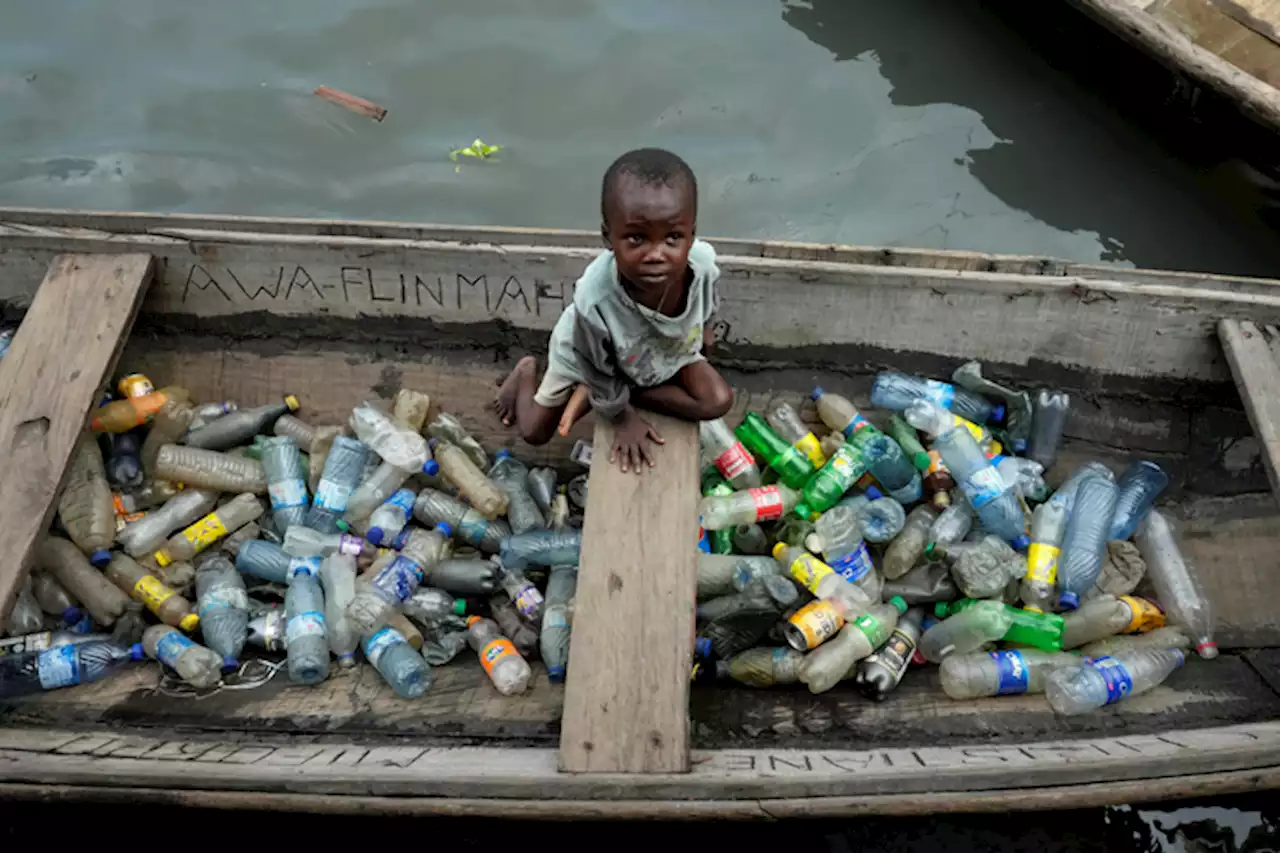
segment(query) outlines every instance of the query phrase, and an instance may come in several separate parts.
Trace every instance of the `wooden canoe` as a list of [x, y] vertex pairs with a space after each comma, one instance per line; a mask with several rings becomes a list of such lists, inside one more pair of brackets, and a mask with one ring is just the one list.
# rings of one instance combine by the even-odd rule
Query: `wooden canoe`
[[[98, 683], [7, 703], [0, 710], [0, 794], [9, 797], [177, 802], [216, 807], [545, 817], [774, 819], [784, 817], [1064, 808], [1232, 792], [1280, 786], [1280, 591], [1273, 582], [1280, 542], [1266, 465], [1216, 331], [1221, 320], [1280, 325], [1280, 282], [1082, 265], [1046, 258], [715, 239], [723, 272], [719, 364], [738, 392], [734, 417], [780, 398], [800, 403], [816, 381], [865, 403], [874, 372], [888, 366], [943, 377], [964, 359], [980, 358], [991, 375], [1027, 387], [1049, 385], [1070, 390], [1074, 404], [1056, 478], [1090, 456], [1119, 467], [1136, 455], [1158, 460], [1172, 475], [1169, 510], [1183, 519], [1186, 548], [1203, 573], [1218, 610], [1219, 660], [1193, 660], [1159, 689], [1093, 715], [1059, 719], [1035, 696], [957, 703], [942, 697], [932, 670], [913, 671], [888, 701], [873, 704], [839, 688], [816, 698], [801, 690], [694, 689], [690, 707], [692, 770], [687, 774], [566, 774], [556, 768], [563, 691], [538, 671], [528, 694], [503, 699], [471, 659], [440, 668], [434, 689], [417, 702], [398, 700], [372, 669], [361, 667], [307, 689], [275, 679], [255, 688], [195, 696], [147, 665]], [[459, 416], [488, 448], [514, 443], [486, 409], [496, 383], [519, 355], [539, 350], [599, 239], [586, 233], [335, 221], [0, 210], [0, 305], [6, 318], [22, 316], [54, 258], [63, 253], [152, 255], [155, 273], [119, 365], [188, 388], [196, 398], [255, 404], [295, 392], [315, 423], [337, 422], [355, 402], [413, 387]], [[543, 449], [517, 448], [529, 460], [564, 467], [569, 443], [559, 439]], [[75, 330], [49, 346], [79, 347]]]

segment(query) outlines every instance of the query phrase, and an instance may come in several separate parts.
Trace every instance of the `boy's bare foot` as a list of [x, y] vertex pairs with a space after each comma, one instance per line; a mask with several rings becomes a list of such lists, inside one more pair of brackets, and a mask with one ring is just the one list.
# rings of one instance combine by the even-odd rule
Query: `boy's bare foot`
[[567, 436], [575, 423], [590, 409], [589, 388], [584, 384], [579, 383], [576, 387], [566, 405], [558, 426], [558, 433], [562, 436]]
[[493, 404], [504, 425], [510, 426], [514, 423], [516, 415], [516, 399], [521, 380], [526, 375], [531, 375], [536, 368], [536, 359], [531, 356], [525, 356], [520, 359], [500, 387]]

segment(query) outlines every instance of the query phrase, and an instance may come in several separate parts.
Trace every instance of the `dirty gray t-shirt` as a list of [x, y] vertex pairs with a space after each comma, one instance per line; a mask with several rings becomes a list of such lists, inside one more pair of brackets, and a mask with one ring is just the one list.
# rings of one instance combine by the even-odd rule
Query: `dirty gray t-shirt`
[[606, 251], [594, 260], [577, 281], [572, 304], [564, 310], [552, 333], [549, 348], [548, 377], [587, 384], [593, 408], [606, 419], [616, 418], [630, 400], [630, 386], [654, 387], [667, 381], [686, 365], [703, 359], [703, 330], [719, 306], [716, 285], [719, 275], [714, 248], [705, 241], [695, 240], [688, 255], [688, 265], [693, 274], [683, 313], [671, 318], [637, 303], [622, 287], [613, 251]]

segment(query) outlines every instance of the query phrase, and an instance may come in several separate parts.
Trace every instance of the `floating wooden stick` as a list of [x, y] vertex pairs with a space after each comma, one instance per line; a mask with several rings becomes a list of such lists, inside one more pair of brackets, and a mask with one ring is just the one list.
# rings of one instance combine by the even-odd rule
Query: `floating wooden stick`
[[321, 86], [315, 90], [314, 94], [354, 112], [359, 113], [379, 122], [383, 121], [387, 114], [387, 110], [372, 102], [339, 90], [326, 86]]

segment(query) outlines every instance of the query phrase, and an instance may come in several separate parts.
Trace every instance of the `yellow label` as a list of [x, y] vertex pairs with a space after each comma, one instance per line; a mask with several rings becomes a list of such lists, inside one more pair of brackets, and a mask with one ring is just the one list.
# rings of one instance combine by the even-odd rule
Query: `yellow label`
[[495, 666], [501, 661], [511, 656], [519, 656], [518, 652], [511, 641], [503, 636], [489, 642], [480, 653], [480, 660], [485, 671], [492, 677]]
[[153, 575], [145, 575], [133, 586], [133, 594], [136, 599], [142, 602], [152, 611], [158, 614], [158, 610], [169, 598], [173, 597], [176, 593]]
[[1133, 596], [1120, 596], [1119, 600], [1127, 604], [1130, 608], [1133, 615], [1129, 624], [1123, 629], [1122, 633], [1134, 633], [1151, 631], [1165, 626], [1165, 615], [1158, 605], [1146, 599]]
[[788, 619], [789, 623], [797, 629], [804, 638], [807, 650], [815, 648], [837, 633], [843, 626], [845, 621], [834, 605], [826, 600], [815, 600], [797, 611]]
[[826, 459], [821, 448], [820, 442], [812, 432], [805, 434], [801, 439], [794, 443], [794, 447], [806, 455], [813, 464], [815, 469], [820, 468], [826, 463]]
[[1026, 579], [1034, 581], [1039, 581], [1049, 584], [1055, 583], [1057, 574], [1060, 549], [1043, 543], [1033, 543], [1028, 547]]
[[208, 547], [227, 534], [228, 530], [215, 511], [183, 530], [183, 535], [194, 548], [197, 553]]
[[792, 562], [790, 571], [794, 579], [803, 585], [816, 595], [818, 586], [824, 577], [834, 573], [834, 570], [812, 554], [805, 553]]

